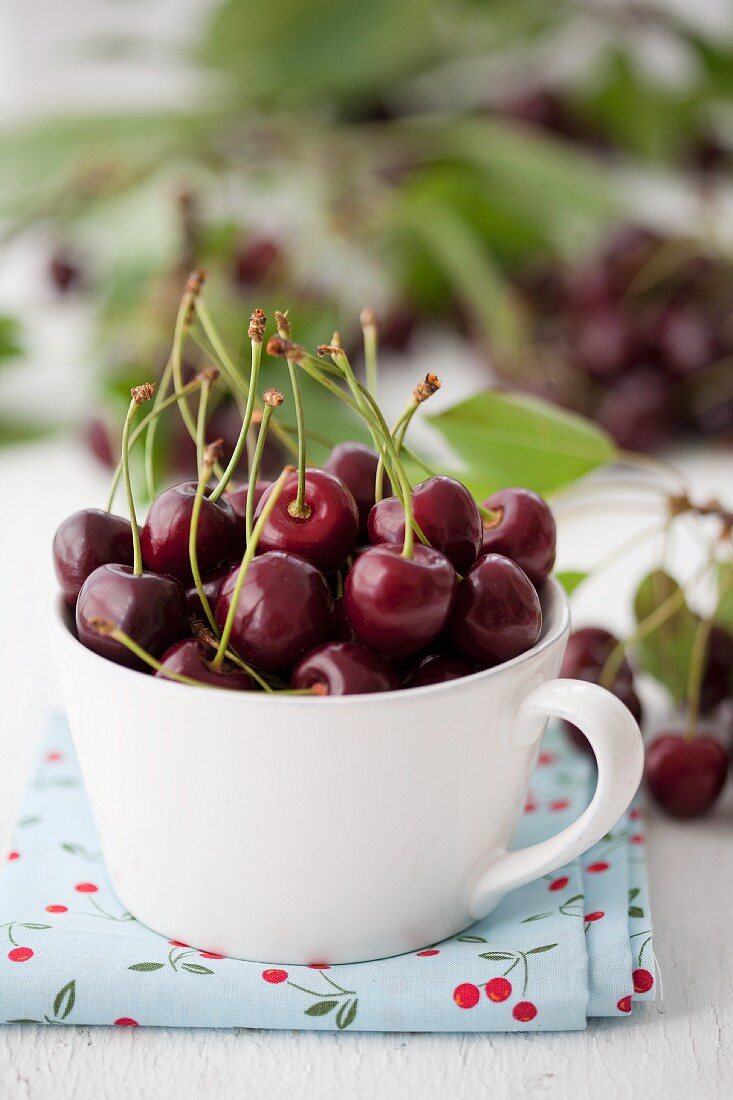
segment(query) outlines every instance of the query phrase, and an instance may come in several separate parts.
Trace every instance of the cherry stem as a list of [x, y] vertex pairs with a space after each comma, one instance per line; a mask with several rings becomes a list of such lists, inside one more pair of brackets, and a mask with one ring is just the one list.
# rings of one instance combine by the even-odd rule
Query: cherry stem
[[[178, 401], [178, 395], [173, 394], [153, 408], [140, 422], [130, 434], [129, 443], [129, 449], [132, 450], [140, 437], [149, 425], [161, 414]], [[122, 460], [120, 459], [113, 473], [105, 509], [107, 513], [111, 511], [117, 487], [122, 474]], [[203, 378], [198, 376], [184, 387], [186, 393], [194, 393], [202, 384]]]
[[[293, 518], [306, 519], [310, 518], [311, 510], [305, 499], [306, 447], [306, 439], [301, 387], [298, 372], [298, 366], [295, 360], [287, 357], [287, 363], [294, 402], [297, 431], [298, 454], [297, 461], [297, 493], [295, 501], [290, 503], [288, 507], [288, 512]], [[291, 341], [291, 326], [286, 314], [278, 311], [276, 315], [278, 334], [282, 340]]]
[[373, 396], [377, 399], [378, 375], [378, 331], [375, 314], [372, 309], [367, 308], [361, 311], [360, 319], [362, 330], [364, 346], [366, 382], [367, 387]]
[[137, 520], [129, 466], [129, 440], [131, 427], [141, 403], [153, 396], [154, 388], [152, 384], [133, 388], [131, 401], [124, 423], [121, 448], [122, 452], [121, 458], [124, 481], [133, 541], [133, 572], [137, 577], [143, 574], [140, 534]]
[[125, 632], [109, 623], [99, 622], [90, 624], [101, 634], [112, 638], [122, 645], [151, 668], [162, 673], [166, 678], [192, 686], [209, 688], [216, 686], [201, 682], [168, 669]]
[[259, 428], [255, 449], [250, 469], [248, 488], [245, 510], [245, 529], [246, 543], [248, 546], [253, 536], [253, 524], [255, 504], [256, 487], [260, 471], [270, 422], [276, 406], [266, 403]]
[[[418, 406], [413, 397], [392, 428], [391, 435], [399, 454], [407, 427]], [[380, 502], [383, 498], [384, 476], [384, 454], [380, 452], [375, 479], [375, 502]]]
[[[268, 693], [273, 693], [274, 689], [253, 667], [244, 661], [232, 649], [227, 649], [225, 656], [227, 660], [236, 665], [249, 675]], [[215, 651], [218, 649], [219, 637], [213, 634], [200, 622], [194, 622], [191, 627], [193, 635], [201, 642], [207, 645]]]
[[196, 426], [197, 471], [200, 476], [204, 463], [204, 453], [206, 446], [206, 427], [209, 397], [213, 382], [212, 376], [208, 375], [204, 378], [201, 388]]
[[[204, 277], [203, 273], [197, 272], [189, 276], [177, 313], [171, 350], [159, 385], [155, 403], [159, 406], [166, 397], [173, 378], [178, 406], [192, 439], [196, 441], [196, 428], [187, 403], [186, 396], [180, 393], [183, 388], [180, 373], [180, 366], [183, 344], [193, 319], [192, 307], [200, 293]], [[145, 472], [147, 489], [150, 500], [155, 497], [154, 445], [157, 428], [157, 419], [151, 419], [146, 439], [145, 452]]]
[[213, 451], [208, 448], [202, 459], [200, 473], [193, 505], [189, 530], [189, 555], [191, 570], [197, 593], [207, 619], [213, 631], [218, 634], [215, 618], [204, 589], [197, 558], [197, 539], [200, 515], [205, 489], [213, 468]]
[[[249, 395], [249, 388], [244, 378], [242, 378], [233, 360], [227, 351], [206, 306], [202, 299], [198, 298], [195, 303], [196, 313], [206, 336], [210, 343], [221, 368], [233, 392], [241, 394], [247, 401]], [[275, 422], [272, 429], [284, 447], [296, 458], [297, 448], [282, 427]], [[261, 411], [262, 405], [255, 399], [255, 408]]]
[[262, 340], [251, 339], [251, 363], [249, 389], [246, 408], [237, 442], [229, 462], [218, 483], [208, 498], [214, 502], [218, 500], [229, 482], [240, 461], [247, 444], [247, 440], [255, 408], [256, 390], [259, 374], [262, 346]]
[[254, 557], [261, 532], [267, 522], [288, 477], [294, 472], [292, 466], [286, 466], [272, 487], [256, 524], [253, 530], [251, 539], [247, 543], [238, 573], [227, 616], [221, 636], [218, 649], [210, 667], [215, 671], [220, 670], [229, 643], [239, 600], [250, 563]]

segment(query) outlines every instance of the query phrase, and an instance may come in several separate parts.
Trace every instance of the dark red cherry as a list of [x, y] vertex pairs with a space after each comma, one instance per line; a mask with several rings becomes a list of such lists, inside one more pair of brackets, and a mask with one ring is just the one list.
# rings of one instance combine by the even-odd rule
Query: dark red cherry
[[[442, 552], [460, 573], [467, 571], [475, 560], [481, 546], [482, 530], [481, 517], [473, 497], [461, 483], [449, 476], [434, 476], [417, 485], [413, 491], [412, 499], [414, 518], [432, 547]], [[371, 543], [403, 543], [405, 528], [404, 510], [397, 497], [387, 497], [373, 507], [369, 517], [368, 532]]]
[[[213, 670], [209, 663], [216, 652], [198, 640], [190, 638], [175, 642], [160, 658], [162, 666], [170, 671], [202, 683], [225, 689], [244, 691], [252, 690], [254, 686], [252, 678], [242, 669], [230, 662], [225, 660], [220, 671]], [[163, 670], [157, 670], [154, 675], [166, 679]]]
[[713, 805], [724, 787], [728, 768], [728, 756], [723, 747], [714, 739], [699, 735], [687, 740], [682, 734], [668, 732], [658, 735], [646, 748], [645, 775], [647, 786], [653, 797], [668, 814], [680, 818], [689, 818], [704, 815]]
[[128, 667], [147, 670], [147, 666], [119, 642], [110, 637], [100, 635], [90, 623], [96, 618], [110, 622], [155, 657], [159, 657], [170, 645], [185, 633], [187, 624], [183, 585], [173, 578], [148, 572], [136, 576], [129, 565], [107, 564], [99, 567], [87, 578], [79, 594], [76, 607], [76, 623], [79, 640], [88, 648], [114, 662]]
[[[378, 460], [376, 452], [368, 446], [358, 442], [350, 441], [335, 445], [323, 467], [338, 477], [346, 484], [355, 500], [359, 514], [359, 540], [367, 541], [367, 523], [370, 511], [375, 502], [375, 482]], [[384, 474], [383, 485], [383, 495], [392, 494], [392, 487], [388, 477]]]
[[701, 688], [700, 705], [703, 713], [707, 713], [715, 709], [729, 694], [733, 694], [733, 636], [720, 626], [713, 626], [709, 634], [703, 678]]
[[[205, 594], [212, 610], [214, 609], [219, 589], [224, 578], [229, 572], [231, 567], [230, 563], [225, 563], [201, 579]], [[195, 584], [191, 582], [185, 592], [187, 611], [190, 619], [205, 620], [206, 616]]]
[[530, 649], [538, 639], [542, 623], [542, 615], [538, 595], [531, 581], [516, 563], [498, 554], [488, 554], [480, 557], [459, 584], [454, 609], [448, 629], [448, 638], [457, 652], [481, 665], [494, 665], [508, 660]]
[[238, 286], [245, 289], [260, 285], [266, 278], [274, 277], [282, 264], [282, 254], [280, 246], [275, 240], [263, 237], [253, 237], [241, 246], [235, 254], [234, 261], [233, 277]]
[[[281, 494], [261, 532], [258, 545], [258, 552], [283, 551], [301, 555], [323, 572], [330, 572], [340, 567], [349, 555], [357, 541], [359, 519], [357, 507], [351, 492], [340, 478], [323, 469], [309, 468], [306, 472], [305, 501], [311, 511], [307, 518], [294, 518], [287, 509], [295, 503], [297, 492], [297, 474], [293, 473], [285, 482]], [[260, 514], [269, 495], [265, 491], [255, 514]]]
[[401, 656], [415, 652], [427, 645], [443, 630], [450, 616], [456, 590], [456, 573], [447, 558], [437, 550], [416, 544], [412, 558], [403, 558], [400, 545], [386, 543], [371, 548], [359, 556], [347, 576], [344, 594], [345, 610], [359, 641], [389, 656]]
[[596, 411], [596, 419], [613, 437], [621, 447], [641, 451], [652, 451], [661, 444], [669, 430], [671, 413], [669, 382], [664, 376], [650, 369], [639, 368], [623, 376], [604, 394]]
[[352, 626], [346, 614], [343, 597], [338, 597], [334, 599], [333, 613], [334, 629], [334, 635], [339, 641], [346, 642], [354, 642], [357, 640]]
[[[563, 677], [589, 679], [590, 675], [585, 675], [585, 671], [597, 670], [596, 683], [607, 660], [619, 641], [613, 634], [604, 628], [589, 626], [577, 630], [569, 635], [560, 673]], [[632, 670], [626, 658], [624, 658], [617, 674], [617, 679], [631, 685], [633, 679]]]
[[314, 649], [300, 660], [293, 671], [291, 678], [291, 687], [298, 689], [308, 689], [320, 684], [328, 695], [351, 695], [394, 690], [400, 686], [399, 678], [385, 658], [366, 646], [353, 642], [329, 642]]
[[[643, 712], [642, 706], [633, 684], [633, 678], [627, 665], [620, 669], [610, 690], [628, 709], [638, 724], [642, 724]], [[567, 735], [574, 745], [589, 755], [594, 756], [590, 743], [580, 729], [568, 722], [563, 722], [562, 725]], [[589, 666], [574, 669], [571, 677], [593, 683], [598, 684], [600, 679], [602, 666]], [[562, 676], [569, 675], [563, 666]]]
[[88, 576], [101, 565], [113, 563], [132, 565], [133, 561], [132, 533], [129, 520], [98, 509], [84, 509], [73, 514], [64, 520], [57, 529], [53, 542], [53, 558], [57, 578], [66, 602], [73, 607], [81, 588]]
[[539, 584], [551, 571], [554, 565], [556, 545], [556, 524], [550, 508], [542, 498], [532, 491], [522, 488], [508, 488], [495, 493], [484, 502], [484, 507], [496, 513], [498, 517], [494, 524], [484, 521], [481, 553], [497, 553], [509, 558], [519, 565], [535, 584]]
[[405, 678], [403, 686], [407, 688], [419, 687], [446, 682], [466, 676], [476, 671], [475, 667], [456, 657], [439, 654], [433, 654], [422, 659], [416, 669]]
[[[248, 494], [248, 484], [233, 485], [225, 494], [227, 501], [234, 512], [237, 536], [236, 545], [239, 558], [243, 552], [246, 541], [246, 510]], [[266, 490], [273, 484], [268, 480], [258, 480], [255, 487], [254, 502], [255, 510]]]
[[[311, 563], [297, 555], [280, 552], [268, 552], [251, 560], [237, 606], [230, 643], [244, 660], [260, 669], [269, 670], [289, 668], [305, 653], [333, 636], [333, 601], [326, 579]], [[220, 588], [216, 606], [216, 619], [221, 629], [225, 623], [239, 568], [234, 566], [226, 576]]]
[[[196, 490], [195, 482], [183, 482], [166, 490], [155, 499], [149, 509], [145, 524], [141, 531], [141, 541], [143, 561], [146, 567], [158, 573], [170, 575], [184, 581], [191, 580], [189, 549], [190, 522]], [[231, 557], [236, 537], [236, 523], [233, 509], [224, 496], [214, 503], [204, 497], [201, 507], [196, 545], [199, 569], [203, 576]]]

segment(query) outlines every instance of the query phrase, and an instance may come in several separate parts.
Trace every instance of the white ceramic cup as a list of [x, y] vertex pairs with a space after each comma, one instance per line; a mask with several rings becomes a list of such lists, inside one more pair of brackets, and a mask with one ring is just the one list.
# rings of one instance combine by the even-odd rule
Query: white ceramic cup
[[[643, 751], [639, 729], [627, 709], [605, 690], [585, 682], [557, 678], [570, 626], [567, 600], [558, 583], [546, 584], [544, 634], [535, 648], [506, 664], [453, 682], [400, 692], [312, 699], [200, 689], [146, 676], [111, 663], [83, 647], [69, 630], [60, 598], [53, 600], [50, 615], [55, 654], [71, 727], [113, 889], [135, 918], [168, 938], [233, 957], [283, 963], [354, 962], [415, 950], [453, 935], [491, 911], [507, 892], [576, 858], [608, 832], [631, 801], [642, 773]], [[567, 718], [586, 733], [598, 760], [598, 783], [592, 802], [573, 824], [546, 841], [517, 851], [509, 850], [547, 717]]]

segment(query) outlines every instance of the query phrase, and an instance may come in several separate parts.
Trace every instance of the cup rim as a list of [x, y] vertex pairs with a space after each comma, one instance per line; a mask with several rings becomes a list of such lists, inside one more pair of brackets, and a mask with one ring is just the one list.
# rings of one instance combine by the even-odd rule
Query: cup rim
[[[432, 694], [444, 693], [486, 682], [537, 657], [557, 643], [570, 628], [570, 610], [568, 598], [560, 582], [551, 575], [544, 582], [545, 603], [548, 609], [549, 628], [532, 648], [506, 662], [451, 681], [402, 690], [335, 696], [289, 696], [282, 693], [271, 698], [266, 692], [218, 692], [219, 698], [234, 699], [241, 698], [247, 705], [258, 704], [297, 707], [346, 707], [369, 700], [390, 700], [394, 702], [407, 702]], [[69, 651], [90, 662], [92, 671], [100, 662], [106, 672], [125, 678], [134, 677], [134, 682], [141, 687], [155, 679], [157, 691], [184, 693], [190, 700], [192, 692], [211, 696], [211, 689], [148, 676], [143, 677], [138, 671], [114, 663], [82, 645], [69, 629], [65, 614], [68, 609], [61, 594], [55, 593], [49, 598], [47, 614], [51, 632]]]

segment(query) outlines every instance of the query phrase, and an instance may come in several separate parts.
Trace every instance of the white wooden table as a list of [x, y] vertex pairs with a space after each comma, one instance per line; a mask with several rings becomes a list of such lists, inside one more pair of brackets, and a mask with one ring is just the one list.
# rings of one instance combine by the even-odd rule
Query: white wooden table
[[[421, 1097], [554, 1097], [572, 1100], [590, 1097], [715, 1098], [729, 1095], [733, 1073], [731, 1042], [733, 959], [730, 912], [733, 899], [733, 798], [729, 796], [709, 819], [689, 825], [651, 815], [648, 844], [656, 950], [661, 968], [664, 1000], [635, 1010], [630, 1019], [592, 1023], [585, 1033], [469, 1036], [190, 1031], [67, 1027], [0, 1027], [0, 1096], [13, 1100], [197, 1097]], [[0, 679], [5, 707], [0, 733], [0, 850], [4, 850], [31, 751], [30, 724], [54, 692], [43, 618], [51, 585], [50, 541], [57, 522], [75, 508], [102, 500], [104, 481], [70, 445], [57, 442], [0, 454], [2, 617]], [[651, 517], [593, 516], [591, 520], [561, 522], [560, 561], [566, 567], [589, 562]], [[577, 621], [600, 619], [621, 628], [627, 614], [627, 595], [644, 557], [637, 552], [629, 563], [615, 566], [578, 600]], [[724, 494], [732, 463], [722, 452], [719, 456], [696, 453], [676, 456], [703, 492]], [[677, 548], [682, 575], [691, 571], [692, 546], [683, 540]], [[33, 706], [23, 706], [30, 687]]]

